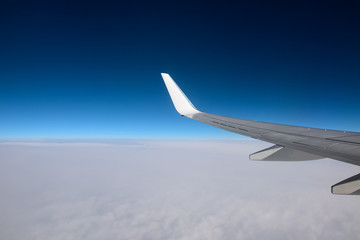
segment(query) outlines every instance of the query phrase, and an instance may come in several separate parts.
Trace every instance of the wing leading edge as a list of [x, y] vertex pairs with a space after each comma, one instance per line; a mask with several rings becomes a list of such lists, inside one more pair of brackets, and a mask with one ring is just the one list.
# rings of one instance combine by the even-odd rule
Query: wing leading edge
[[[360, 166], [360, 133], [302, 127], [287, 125], [262, 122], [228, 117], [212, 114], [202, 112], [196, 109], [168, 73], [161, 73], [162, 76], [173, 103], [177, 111], [183, 116], [232, 132], [275, 144], [274, 146], [249, 155], [251, 160], [279, 161], [293, 161], [312, 160], [324, 158], [330, 158]], [[338, 190], [342, 185], [335, 184], [337, 191], [332, 193], [341, 194], [359, 194], [360, 182], [358, 179], [350, 184], [355, 185], [359, 188], [352, 187], [351, 193], [347, 190]]]

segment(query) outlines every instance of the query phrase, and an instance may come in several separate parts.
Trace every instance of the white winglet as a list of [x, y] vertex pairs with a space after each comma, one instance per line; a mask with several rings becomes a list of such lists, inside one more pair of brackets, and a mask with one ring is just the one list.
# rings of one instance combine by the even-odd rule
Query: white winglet
[[181, 115], [189, 116], [200, 112], [193, 105], [190, 101], [170, 76], [169, 74], [165, 73], [161, 73], [161, 75], [164, 81], [171, 98], [176, 109], [180, 114]]

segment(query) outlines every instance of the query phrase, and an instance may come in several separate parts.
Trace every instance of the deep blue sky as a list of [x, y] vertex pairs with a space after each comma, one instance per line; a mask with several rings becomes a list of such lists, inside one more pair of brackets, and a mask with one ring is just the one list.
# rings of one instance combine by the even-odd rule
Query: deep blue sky
[[270, 1], [240, 1], [236, 3], [221, 1], [172, 1], [162, 2], [114, 1], [79, 2], [78, 1], [35, 1], [2, 1], [0, 8], [1, 33], [0, 44], [0, 138], [27, 137], [69, 137], [190, 138], [223, 137], [236, 138], [237, 136], [179, 116], [173, 107], [160, 75], [161, 72], [167, 72], [173, 77], [199, 110], [217, 114], [272, 122], [342, 130], [360, 131], [360, 43], [360, 18], [358, 1], [327, 1], [319, 2], [309, 1], [268, 3]]

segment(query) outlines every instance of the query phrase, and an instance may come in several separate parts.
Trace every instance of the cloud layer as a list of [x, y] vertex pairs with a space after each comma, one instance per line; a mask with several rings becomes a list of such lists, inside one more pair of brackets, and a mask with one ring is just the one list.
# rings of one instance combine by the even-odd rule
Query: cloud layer
[[355, 239], [360, 233], [360, 225], [358, 196], [340, 196], [330, 195], [330, 185], [359, 172], [358, 167], [331, 160], [289, 163], [248, 161], [248, 154], [268, 146], [267, 144], [256, 141], [166, 141], [154, 140], [124, 141], [92, 141], [68, 142], [64, 140], [60, 142], [35, 141], [19, 142], [0, 142], [0, 174], [1, 198], [0, 239], [194, 239]]

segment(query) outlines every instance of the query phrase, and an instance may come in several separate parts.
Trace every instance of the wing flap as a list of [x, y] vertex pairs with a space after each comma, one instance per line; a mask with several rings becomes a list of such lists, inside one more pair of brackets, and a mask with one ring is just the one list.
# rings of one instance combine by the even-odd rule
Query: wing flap
[[252, 160], [273, 161], [300, 161], [313, 160], [322, 159], [323, 157], [316, 155], [293, 149], [276, 145], [273, 146], [265, 149], [252, 154], [248, 157]]
[[340, 182], [336, 184], [331, 187], [331, 191], [333, 194], [346, 195], [360, 195], [360, 174], [358, 174], [356, 175], [351, 177]]

